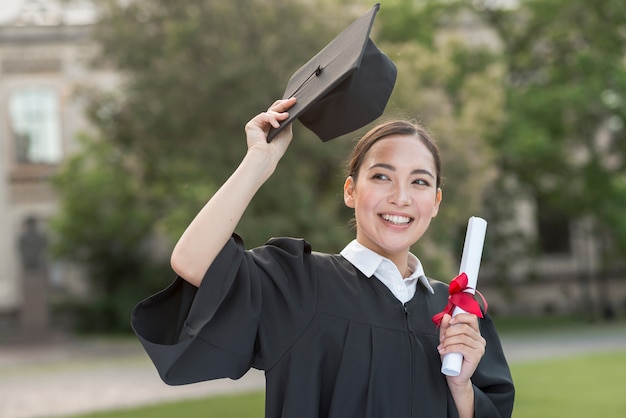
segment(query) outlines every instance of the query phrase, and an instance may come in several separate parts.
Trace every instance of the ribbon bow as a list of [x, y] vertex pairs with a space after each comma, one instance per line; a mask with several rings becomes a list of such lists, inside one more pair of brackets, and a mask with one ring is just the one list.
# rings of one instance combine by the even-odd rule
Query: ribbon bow
[[[432, 317], [432, 321], [439, 327], [445, 314], [448, 314], [452, 315], [455, 307], [458, 307], [481, 318], [484, 317], [478, 302], [474, 299], [474, 295], [464, 291], [472, 288], [468, 287], [468, 276], [464, 273], [460, 273], [450, 284], [448, 302], [444, 310], [436, 314]], [[485, 313], [488, 306], [486, 301], [482, 294], [474, 289], [476, 293], [478, 293], [482, 299], [485, 307]]]

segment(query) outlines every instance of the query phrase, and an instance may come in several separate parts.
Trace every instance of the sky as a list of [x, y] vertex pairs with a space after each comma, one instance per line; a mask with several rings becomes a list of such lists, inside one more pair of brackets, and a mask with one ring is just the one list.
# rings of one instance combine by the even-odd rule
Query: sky
[[18, 10], [23, 0], [0, 0], [0, 23], [3, 23], [12, 18]]
[[[13, 18], [18, 11], [20, 7], [25, 0], [0, 0], [0, 24], [4, 23]], [[499, 4], [506, 6], [511, 6], [517, 2], [517, 0], [490, 0], [494, 3]]]
[[[60, 0], [32, 0], [33, 2], [30, 6], [30, 11], [37, 10], [40, 3], [44, 3], [48, 12], [53, 13], [55, 17], [62, 17], [64, 23], [69, 24], [86, 24], [94, 22], [95, 12], [93, 5], [90, 1], [80, 1], [76, 0], [69, 4], [65, 4], [62, 6]], [[30, 0], [0, 0], [0, 25], [13, 21], [17, 16], [21, 8], [26, 6]]]

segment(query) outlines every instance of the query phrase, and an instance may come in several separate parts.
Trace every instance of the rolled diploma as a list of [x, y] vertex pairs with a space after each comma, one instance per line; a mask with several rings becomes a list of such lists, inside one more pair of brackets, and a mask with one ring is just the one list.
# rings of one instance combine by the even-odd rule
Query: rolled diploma
[[[461, 262], [459, 272], [459, 274], [465, 272], [468, 278], [468, 286], [473, 290], [466, 290], [466, 292], [474, 294], [474, 289], [476, 289], [477, 280], [485, 237], [486, 233], [487, 222], [483, 219], [478, 217], [471, 217], [468, 222]], [[461, 353], [448, 353], [443, 356], [441, 372], [446, 375], [451, 376], [457, 376], [460, 374], [463, 357]], [[467, 313], [462, 308], [454, 307], [453, 316], [461, 313]]]

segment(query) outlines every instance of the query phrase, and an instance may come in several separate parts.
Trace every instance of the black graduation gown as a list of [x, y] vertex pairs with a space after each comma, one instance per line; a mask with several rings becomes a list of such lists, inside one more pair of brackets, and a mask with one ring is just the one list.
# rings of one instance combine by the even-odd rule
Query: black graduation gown
[[[437, 351], [438, 331], [430, 318], [447, 304], [447, 285], [433, 280], [434, 295], [419, 284], [412, 301], [402, 304], [378, 279], [366, 277], [342, 256], [311, 252], [310, 246], [303, 240], [284, 238], [270, 240], [265, 246], [246, 251], [240, 238], [234, 235], [207, 272], [199, 289], [178, 278], [166, 289], [140, 303], [131, 314], [133, 328], [165, 383], [175, 385], [226, 377], [238, 379], [252, 367], [264, 370], [266, 377], [266, 417], [303, 418], [417, 418], [457, 417], [457, 412], [444, 377], [440, 372], [441, 362]], [[487, 340], [486, 352], [472, 378], [475, 394], [475, 417], [508, 417], [512, 414], [514, 391], [511, 375], [491, 319], [486, 315], [480, 322], [482, 336]]]

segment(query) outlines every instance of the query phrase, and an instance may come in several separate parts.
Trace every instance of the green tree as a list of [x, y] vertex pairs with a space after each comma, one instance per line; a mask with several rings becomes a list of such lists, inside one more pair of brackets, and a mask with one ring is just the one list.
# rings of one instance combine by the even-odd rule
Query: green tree
[[133, 174], [133, 160], [107, 141], [82, 138], [83, 152], [69, 159], [53, 180], [62, 202], [62, 210], [53, 220], [52, 226], [60, 239], [55, 240], [54, 250], [56, 254], [81, 264], [90, 278], [91, 296], [86, 299], [68, 300], [62, 309], [68, 309], [80, 332], [117, 332], [127, 329], [129, 311], [135, 303], [149, 292], [153, 292], [163, 286], [154, 271], [164, 267], [161, 261], [154, 259], [154, 249], [152, 245], [152, 221], [143, 193], [141, 179]]
[[[145, 250], [154, 237], [167, 237], [169, 247], [203, 204], [232, 171], [245, 153], [243, 124], [281, 95], [290, 75], [371, 4], [360, 1], [358, 6], [333, 2], [234, 0], [226, 2], [219, 0], [140, 0], [123, 3], [111, 0], [97, 0], [102, 14], [94, 35], [101, 49], [97, 64], [113, 66], [124, 78], [118, 91], [92, 94], [89, 114], [97, 133], [57, 177], [63, 208], [55, 224], [59, 238], [57, 254], [87, 264], [94, 288], [101, 290], [98, 303], [90, 302], [87, 307], [114, 306], [103, 329], [126, 328], [129, 305], [111, 288], [122, 287], [125, 295], [135, 295], [164, 282], [167, 269], [154, 273], [166, 259], [152, 261]], [[446, 184], [442, 212], [416, 250], [432, 277], [451, 278], [457, 271], [467, 217], [480, 213], [481, 196], [491, 174], [492, 156], [485, 138], [500, 124], [502, 104], [501, 69], [481, 47], [468, 50], [459, 37], [444, 37], [447, 20], [435, 7], [414, 7], [411, 2], [399, 1], [383, 5], [372, 36], [399, 67], [398, 81], [386, 114], [422, 120], [438, 139], [444, 157]], [[237, 230], [249, 246], [260, 245], [272, 235], [305, 236], [317, 250], [336, 252], [354, 235], [347, 226], [351, 213], [342, 205], [343, 164], [352, 145], [350, 139], [359, 137], [368, 127], [325, 145], [296, 122], [294, 143], [274, 174], [253, 201]], [[430, 23], [435, 30], [416, 31], [410, 23], [395, 30], [398, 16]]]
[[[54, 224], [58, 239], [55, 246], [57, 256], [84, 264], [93, 292], [93, 299], [74, 303], [86, 325], [92, 332], [128, 329], [129, 308], [158, 284], [161, 288], [168, 274], [166, 253], [161, 259], [150, 258], [149, 243], [167, 237], [167, 248], [241, 159], [245, 150], [244, 123], [280, 96], [291, 73], [335, 34], [334, 22], [325, 18], [319, 9], [305, 3], [282, 1], [271, 2], [240, 0], [135, 1], [121, 5], [118, 1], [100, 0], [100, 20], [93, 34], [102, 49], [95, 65], [107, 65], [117, 69], [124, 79], [119, 89], [107, 93], [90, 92], [89, 116], [97, 132], [84, 142], [81, 152], [67, 163], [55, 180], [61, 199], [61, 211]], [[297, 137], [287, 158], [253, 203], [238, 230], [250, 245], [258, 245], [274, 234], [303, 234], [319, 247], [334, 251], [350, 232], [337, 226], [347, 221], [347, 214], [341, 212], [340, 195], [341, 145], [327, 148], [302, 127], [295, 127]]]
[[413, 118], [423, 123], [432, 132], [440, 147], [444, 165], [443, 202], [438, 216], [433, 222], [428, 233], [416, 246], [415, 250], [427, 267], [427, 274], [446, 280], [453, 277], [458, 271], [467, 222], [470, 216], [484, 216], [491, 222], [482, 205], [486, 188], [494, 177], [494, 153], [487, 138], [501, 130], [504, 114], [504, 68], [489, 43], [471, 42], [474, 35], [471, 28], [458, 30], [465, 18], [462, 8], [441, 1], [422, 1], [397, 0], [385, 3], [380, 15], [378, 38], [383, 40], [383, 48], [398, 65], [398, 79], [389, 108], [389, 114]]
[[488, 25], [496, 30], [502, 43], [507, 82], [506, 107], [507, 117], [502, 131], [492, 137], [494, 147], [499, 150], [498, 165], [502, 173], [489, 200], [491, 207], [497, 208], [511, 201], [504, 196], [522, 195], [537, 202], [540, 210], [570, 220], [588, 220], [596, 237], [605, 242], [602, 255], [605, 268], [613, 267], [621, 260], [626, 249], [626, 228], [623, 215], [618, 214], [626, 201], [626, 132], [623, 127], [626, 116], [626, 67], [624, 59], [626, 52], [626, 33], [624, 29], [626, 3], [619, 0], [601, 0], [590, 2], [579, 0], [520, 1], [516, 9], [494, 8], [490, 1], [474, 1], [475, 9]]
[[[95, 121], [106, 137], [138, 158], [146, 184], [157, 186], [149, 189], [160, 214], [155, 218], [175, 240], [192, 216], [208, 198], [217, 185], [221, 184], [243, 156], [245, 149], [243, 126], [250, 117], [264, 109], [281, 95], [290, 75], [338, 32], [320, 9], [304, 2], [284, 1], [273, 2], [240, 0], [226, 2], [215, 0], [189, 0], [183, 2], [157, 1], [135, 1], [124, 7], [117, 2], [103, 1], [103, 16], [95, 36], [102, 46], [102, 59], [128, 76], [120, 97], [96, 101], [93, 113]], [[296, 141], [275, 175], [258, 195], [238, 229], [251, 246], [261, 244], [272, 234], [310, 233], [320, 227], [325, 233], [316, 235], [316, 245], [328, 249], [343, 240], [334, 234], [337, 212], [325, 203], [337, 203], [336, 195], [326, 195], [329, 184], [336, 184], [337, 167], [343, 155], [336, 147], [325, 147], [305, 129], [296, 126]], [[199, 195], [195, 184], [208, 185], [210, 190]]]

